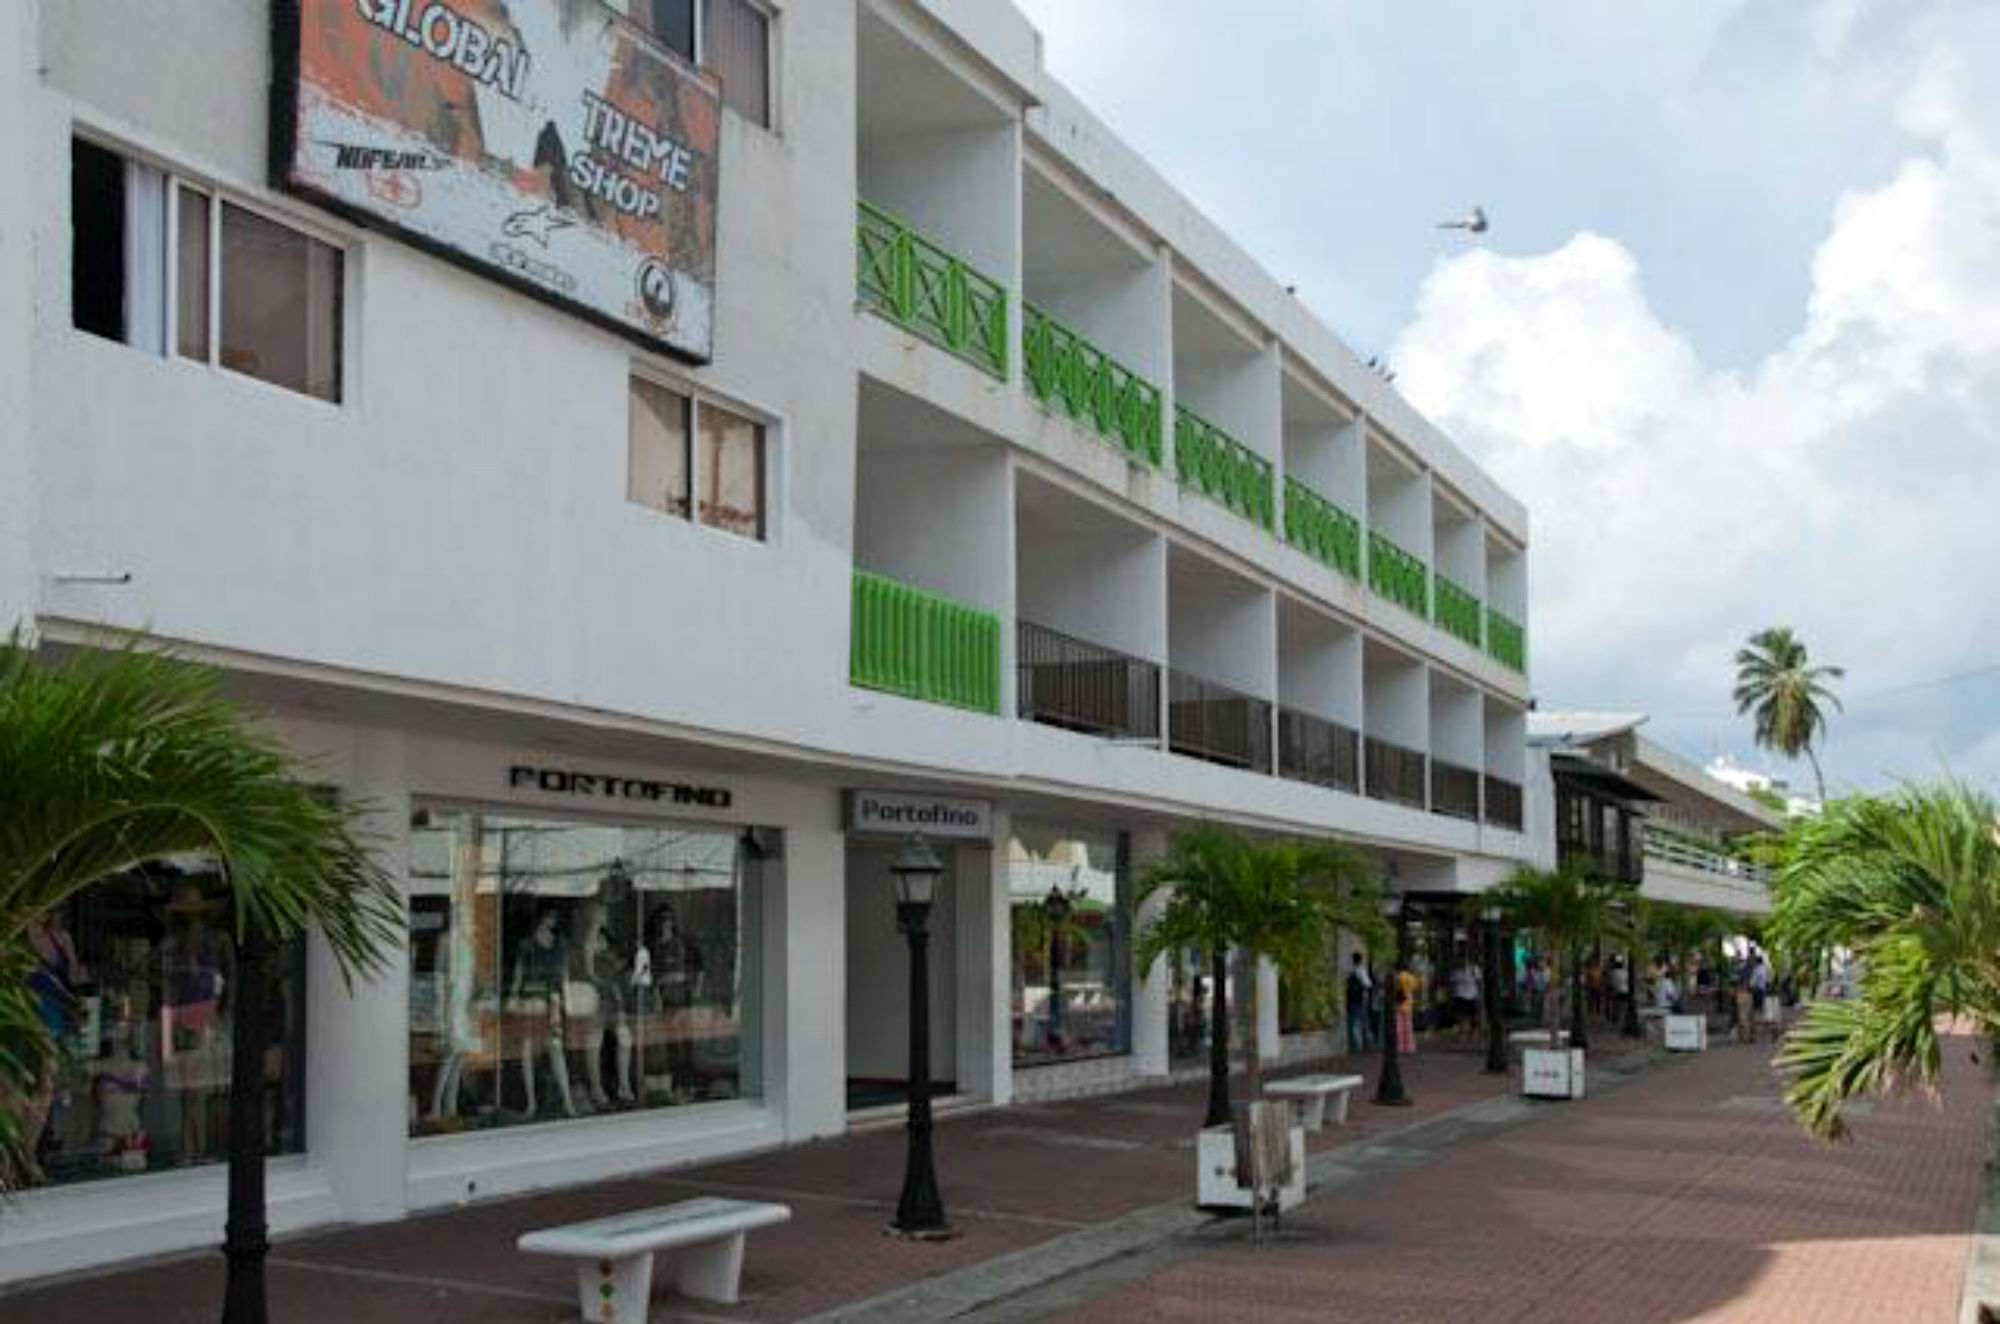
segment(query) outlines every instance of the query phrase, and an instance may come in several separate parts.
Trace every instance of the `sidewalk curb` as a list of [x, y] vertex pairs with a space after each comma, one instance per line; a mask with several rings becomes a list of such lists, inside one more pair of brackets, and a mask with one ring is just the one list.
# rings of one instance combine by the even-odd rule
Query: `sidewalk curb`
[[1975, 1219], [1967, 1261], [1959, 1315], [1960, 1324], [1980, 1324], [1981, 1303], [1990, 1303], [2000, 1310], [2000, 1103], [1995, 1103], [1989, 1114], [1989, 1148], [1981, 1200]]
[[[1247, 1220], [1212, 1217], [1181, 1201], [1149, 1207], [873, 1297], [810, 1316], [795, 1324], [860, 1324], [864, 1321], [892, 1324], [947, 1324], [1079, 1277], [1103, 1272], [1116, 1263], [1165, 1249], [1177, 1239], [1208, 1229], [1223, 1229], [1221, 1236], [1249, 1235]], [[1413, 1123], [1315, 1153], [1308, 1160], [1308, 1202], [1379, 1174], [1431, 1161], [1469, 1135], [1492, 1135], [1538, 1119], [1543, 1107], [1510, 1092], [1476, 1100]], [[1620, 1088], [1672, 1056], [1651, 1048], [1637, 1048], [1608, 1059], [1591, 1079], [1607, 1091]], [[1433, 1143], [1421, 1151], [1407, 1142], [1428, 1139]]]

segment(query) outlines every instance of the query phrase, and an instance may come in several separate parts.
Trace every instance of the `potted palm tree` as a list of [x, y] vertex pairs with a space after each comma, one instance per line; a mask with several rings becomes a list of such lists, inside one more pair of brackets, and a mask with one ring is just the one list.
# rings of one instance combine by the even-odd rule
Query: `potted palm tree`
[[[1142, 973], [1163, 957], [1189, 949], [1200, 953], [1211, 971], [1212, 1025], [1209, 1103], [1196, 1147], [1204, 1204], [1250, 1206], [1251, 1192], [1214, 1179], [1217, 1172], [1233, 1172], [1236, 1141], [1232, 1128], [1242, 1122], [1230, 1099], [1229, 968], [1232, 954], [1251, 970], [1260, 959], [1270, 961], [1308, 1015], [1326, 1008], [1334, 987], [1331, 952], [1337, 931], [1347, 929], [1378, 951], [1386, 941], [1387, 927], [1380, 915], [1380, 890], [1373, 869], [1359, 853], [1334, 841], [1254, 841], [1234, 830], [1205, 823], [1173, 835], [1166, 854], [1143, 871], [1137, 884], [1140, 900], [1162, 899], [1138, 935], [1135, 957]], [[1261, 1091], [1261, 1063], [1253, 1032], [1243, 1052], [1249, 1099]], [[1303, 1131], [1291, 1135], [1297, 1199], [1303, 1197]], [[1256, 979], [1243, 980], [1246, 1024], [1256, 1024]]]
[[1588, 1042], [1582, 993], [1582, 970], [1585, 950], [1600, 939], [1617, 939], [1625, 933], [1624, 910], [1629, 890], [1600, 876], [1574, 860], [1552, 872], [1522, 867], [1495, 891], [1494, 899], [1516, 926], [1539, 933], [1551, 964], [1550, 996], [1546, 1000], [1547, 1046], [1531, 1047], [1524, 1052], [1523, 1093], [1534, 1097], [1581, 1098], [1584, 1093], [1584, 1060]]
[[290, 755], [221, 693], [218, 673], [143, 647], [77, 653], [50, 663], [15, 634], [0, 646], [0, 979], [0, 1190], [32, 1180], [35, 1155], [21, 1105], [47, 1076], [60, 1052], [39, 1015], [27, 979], [34, 962], [28, 931], [75, 894], [100, 880], [170, 856], [197, 855], [214, 859], [230, 890], [230, 932], [238, 946], [238, 989], [231, 1087], [225, 1324], [260, 1324], [265, 1317], [263, 1037], [268, 1027], [261, 970], [276, 948], [313, 926], [348, 977], [378, 968], [401, 943], [403, 911], [393, 884], [368, 855], [355, 807], [317, 793]]

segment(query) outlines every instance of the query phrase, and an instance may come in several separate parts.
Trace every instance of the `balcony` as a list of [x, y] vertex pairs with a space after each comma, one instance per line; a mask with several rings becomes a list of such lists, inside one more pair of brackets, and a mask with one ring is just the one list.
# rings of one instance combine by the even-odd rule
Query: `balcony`
[[1364, 738], [1364, 793], [1374, 799], [1404, 805], [1421, 810], [1426, 808], [1426, 757], [1423, 753], [1373, 737]]
[[1359, 733], [1349, 727], [1289, 708], [1278, 710], [1278, 775], [1291, 779], [1354, 793], [1360, 790]]
[[1272, 770], [1271, 703], [1178, 671], [1169, 671], [1169, 747], [1173, 752], [1223, 765], [1266, 773]]
[[998, 616], [858, 569], [853, 576], [850, 677], [853, 686], [995, 715], [1000, 709], [1000, 622]]
[[1517, 672], [1525, 673], [1525, 628], [1497, 610], [1489, 607], [1486, 612], [1486, 650], [1499, 662]]
[[861, 199], [858, 222], [858, 297], [863, 306], [1004, 381], [1009, 373], [1007, 289], [917, 233], [893, 213]]
[[1479, 821], [1481, 777], [1476, 770], [1435, 758], [1430, 765], [1431, 812], [1474, 822]]
[[1649, 825], [1643, 831], [1643, 858], [1649, 862], [1655, 861], [1714, 876], [1720, 881], [1769, 887], [1770, 875], [1768, 868], [1694, 840]]
[[1486, 824], [1519, 833], [1523, 828], [1523, 790], [1519, 783], [1487, 773], [1484, 779], [1484, 811]]
[[1441, 573], [1434, 577], [1433, 619], [1438, 626], [1474, 649], [1480, 649], [1483, 643], [1481, 603], [1478, 598]]
[[1369, 586], [1375, 594], [1423, 618], [1430, 616], [1429, 573], [1423, 561], [1404, 550], [1382, 533], [1371, 531], [1369, 536], [1367, 566]]
[[1268, 530], [1275, 528], [1274, 473], [1272, 463], [1184, 406], [1177, 408], [1175, 439], [1175, 466], [1177, 481]]
[[1042, 406], [1063, 414], [1125, 450], [1129, 457], [1157, 468], [1163, 461], [1163, 397], [1159, 388], [1122, 365], [1080, 335], [1032, 304], [1023, 304], [1023, 363], [1029, 391]]
[[1288, 477], [1285, 486], [1285, 541], [1308, 555], [1351, 579], [1359, 581], [1361, 574], [1361, 526], [1356, 518], [1296, 480]]
[[1027, 720], [1099, 736], [1126, 739], [1157, 739], [1160, 731], [1160, 667], [1154, 663], [1095, 645], [1024, 620], [1017, 628], [1018, 715]]

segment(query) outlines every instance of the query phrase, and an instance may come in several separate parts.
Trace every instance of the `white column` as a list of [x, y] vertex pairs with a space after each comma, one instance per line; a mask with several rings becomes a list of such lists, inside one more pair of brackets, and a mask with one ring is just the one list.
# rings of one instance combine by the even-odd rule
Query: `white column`
[[[359, 1222], [393, 1220], [406, 1214], [409, 1099], [408, 1038], [409, 952], [402, 938], [381, 971], [347, 986], [324, 939], [315, 934], [308, 950], [306, 1072], [308, 1149], [316, 1165], [323, 1170], [344, 1219]], [[400, 732], [364, 728], [355, 732], [347, 798], [370, 805], [366, 829], [373, 836], [372, 855], [403, 891], [406, 882], [410, 809], [405, 736]]]
[[[1164, 957], [1135, 979], [1132, 1019], [1134, 1067], [1141, 1076], [1166, 1076], [1170, 1071], [1169, 1016], [1170, 1005], [1170, 968]], [[1132, 833], [1131, 864], [1135, 873], [1166, 853], [1166, 831], [1158, 828], [1145, 828]], [[1134, 942], [1165, 906], [1168, 897], [1161, 893], [1148, 900], [1135, 917]]]
[[[0, 635], [34, 614], [36, 607], [36, 560], [33, 536], [36, 501], [32, 460], [32, 372], [37, 282], [32, 227], [44, 209], [37, 200], [46, 196], [45, 186], [59, 177], [45, 171], [38, 76], [37, 3], [0, 4], [0, 123], [10, 127], [0, 134], [0, 179], [9, 182], [0, 192], [0, 289], [18, 292], [8, 315], [0, 318], [0, 399], [11, 403], [0, 411]], [[54, 199], [44, 204], [50, 217], [57, 215]]]
[[786, 1137], [792, 1142], [844, 1132], [846, 1125], [846, 843], [830, 794], [823, 825], [786, 827], [784, 880], [767, 905], [766, 949], [770, 984], [778, 993], [767, 1000], [766, 1041], [773, 1101], [782, 1110]]
[[1280, 1056], [1281, 1044], [1279, 1005], [1279, 982], [1277, 969], [1269, 959], [1259, 956], [1255, 970], [1257, 997], [1257, 1023], [1255, 1027], [1259, 1057], [1264, 1060], [1275, 1060]]
[[1012, 1095], [1011, 1017], [1012, 961], [1006, 847], [1012, 830], [1008, 811], [995, 808], [991, 848], [959, 848], [957, 996], [959, 1027], [957, 1043], [957, 1080], [961, 1090], [996, 1103], [1010, 1102]]

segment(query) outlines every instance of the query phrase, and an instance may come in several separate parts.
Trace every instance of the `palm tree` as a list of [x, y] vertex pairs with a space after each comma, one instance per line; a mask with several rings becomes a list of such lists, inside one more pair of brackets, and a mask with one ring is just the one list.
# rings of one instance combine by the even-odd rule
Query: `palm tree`
[[[1224, 1125], [1230, 1121], [1227, 974], [1231, 952], [1269, 959], [1309, 1013], [1323, 1007], [1332, 985], [1330, 951], [1335, 933], [1342, 927], [1358, 934], [1374, 949], [1381, 945], [1387, 930], [1379, 909], [1380, 889], [1369, 864], [1354, 850], [1334, 842], [1253, 842], [1241, 833], [1212, 824], [1202, 824], [1173, 834], [1166, 855], [1143, 870], [1137, 885], [1141, 905], [1158, 896], [1165, 899], [1140, 932], [1136, 946], [1137, 967], [1145, 972], [1158, 960], [1184, 950], [1198, 951], [1209, 964], [1212, 1003], [1209, 1101], [1204, 1126]], [[1248, 1048], [1246, 1066], [1253, 1098], [1258, 1090], [1260, 1066], [1254, 1041]], [[1255, 1023], [1256, 985], [1248, 979], [1245, 991], [1251, 1024]]]
[[317, 927], [346, 978], [375, 969], [401, 944], [402, 910], [393, 884], [367, 854], [354, 807], [318, 793], [278, 742], [248, 725], [243, 711], [221, 695], [219, 673], [144, 647], [80, 652], [50, 663], [16, 634], [0, 646], [0, 1156], [0, 1183], [16, 1187], [37, 1175], [22, 1101], [31, 1098], [56, 1064], [58, 1051], [37, 1014], [26, 980], [35, 963], [28, 929], [91, 884], [168, 856], [194, 854], [215, 859], [231, 893], [231, 926], [239, 951], [230, 1126], [229, 1279], [224, 1321], [264, 1319], [264, 1122], [262, 1093], [263, 965], [273, 947]]
[[1796, 760], [1803, 752], [1813, 767], [1819, 801], [1825, 802], [1825, 782], [1813, 744], [1824, 735], [1827, 723], [1822, 703], [1840, 711], [1842, 704], [1828, 682], [1843, 678], [1843, 667], [1809, 665], [1807, 646], [1787, 627], [1771, 627], [1753, 634], [1736, 656], [1737, 676], [1733, 697], [1739, 714], [1750, 713], [1754, 719], [1756, 743]]
[[1785, 1040], [1777, 1065], [1789, 1079], [1786, 1099], [1808, 1131], [1828, 1140], [1847, 1136], [1841, 1105], [1854, 1097], [1936, 1090], [1943, 1062], [1938, 1017], [1966, 1019], [1984, 1039], [1988, 1062], [2000, 1037], [2000, 813], [1992, 799], [1959, 783], [1906, 788], [1891, 796], [1847, 799], [1791, 827], [1786, 862], [1776, 877], [1769, 934], [1776, 949], [1801, 969], [1812, 969], [1835, 950], [1845, 949], [1864, 972], [1856, 999], [1815, 1002]]
[[[1604, 878], [1578, 862], [1572, 860], [1553, 872], [1523, 867], [1510, 876], [1494, 893], [1494, 899], [1518, 927], [1537, 931], [1549, 948], [1551, 957], [1560, 960], [1564, 978], [1559, 982], [1552, 971], [1551, 989], [1565, 983], [1570, 1043], [1579, 1048], [1588, 1046], [1582, 994], [1583, 950], [1601, 938], [1620, 938], [1628, 931], [1623, 912], [1631, 890]], [[1546, 1011], [1553, 1046], [1561, 1020], [1558, 998], [1550, 997]]]

